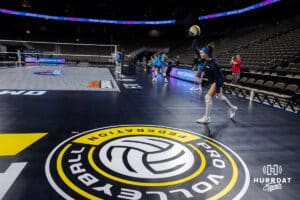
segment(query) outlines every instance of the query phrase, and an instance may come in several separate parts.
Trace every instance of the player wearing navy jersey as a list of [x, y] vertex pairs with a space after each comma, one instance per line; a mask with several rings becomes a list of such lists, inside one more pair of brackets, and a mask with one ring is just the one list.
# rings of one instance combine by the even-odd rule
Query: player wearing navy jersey
[[237, 106], [232, 105], [230, 101], [222, 94], [222, 87], [224, 82], [224, 78], [223, 74], [220, 69], [219, 65], [215, 59], [213, 57], [214, 47], [211, 43], [206, 47], [199, 49], [197, 46], [197, 39], [194, 39], [193, 44], [193, 50], [196, 52], [194, 53], [198, 52], [199, 56], [201, 59], [202, 71], [204, 71], [207, 78], [210, 84], [210, 87], [205, 97], [205, 101], [206, 105], [205, 115], [201, 118], [196, 121], [199, 123], [210, 123], [211, 121], [211, 117], [210, 119], [211, 114], [212, 104], [212, 97], [216, 95], [218, 97], [222, 100], [226, 102], [226, 103], [229, 107], [229, 115], [231, 119], [235, 116], [236, 110], [238, 109]]

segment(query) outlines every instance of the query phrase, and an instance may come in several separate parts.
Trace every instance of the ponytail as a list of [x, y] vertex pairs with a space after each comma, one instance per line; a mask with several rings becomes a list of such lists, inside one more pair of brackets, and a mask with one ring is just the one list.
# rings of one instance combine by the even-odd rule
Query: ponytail
[[214, 53], [215, 47], [214, 43], [209, 43], [207, 46], [208, 51], [209, 50], [211, 57], [213, 57]]

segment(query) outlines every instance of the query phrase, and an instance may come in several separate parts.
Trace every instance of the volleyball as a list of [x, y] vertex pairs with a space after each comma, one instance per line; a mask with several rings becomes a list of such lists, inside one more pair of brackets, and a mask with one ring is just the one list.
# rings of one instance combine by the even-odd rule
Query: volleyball
[[190, 36], [199, 36], [201, 34], [201, 30], [199, 26], [197, 25], [193, 25], [189, 28], [189, 32], [188, 30]]

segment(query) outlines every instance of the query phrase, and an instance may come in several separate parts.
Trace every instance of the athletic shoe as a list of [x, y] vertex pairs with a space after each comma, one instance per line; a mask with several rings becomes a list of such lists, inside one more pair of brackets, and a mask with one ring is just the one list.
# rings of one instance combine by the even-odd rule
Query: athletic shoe
[[206, 124], [211, 122], [211, 121], [210, 117], [204, 116], [203, 117], [197, 120], [196, 122], [198, 123], [202, 123]]
[[193, 86], [193, 87], [190, 88], [191, 91], [199, 90], [199, 89]]
[[168, 83], [168, 81], [165, 77], [164, 82], [167, 83]]
[[157, 78], [154, 77], [152, 80], [153, 82], [157, 82]]
[[238, 107], [237, 106], [233, 106], [231, 109], [230, 107], [229, 114], [230, 119], [233, 119], [234, 115], [235, 117], [236, 112], [238, 109]]

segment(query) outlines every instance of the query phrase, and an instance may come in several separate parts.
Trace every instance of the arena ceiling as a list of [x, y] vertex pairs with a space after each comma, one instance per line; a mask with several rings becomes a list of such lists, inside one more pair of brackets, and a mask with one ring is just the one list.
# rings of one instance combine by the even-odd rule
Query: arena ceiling
[[70, 0], [55, 0], [51, 1], [31, 0], [2, 0], [0, 3], [0, 7], [10, 9], [52, 15], [71, 16], [93, 18], [127, 19], [141, 20], [148, 19], [182, 19], [193, 16], [197, 17], [197, 16], [209, 14], [213, 12], [223, 11], [237, 9], [263, 1], [264, 0], [249, 0], [245, 1], [237, 0], [211, 0], [207, 1], [201, 0], [193, 0], [189, 1], [179, 0], [153, 0], [135, 1], [113, 0]]
[[176, 19], [176, 26], [116, 26], [105, 24], [76, 23], [32, 18], [12, 15], [0, 14], [0, 26], [4, 27], [0, 33], [0, 38], [29, 40], [66, 41], [71, 42], [75, 41], [86, 42], [90, 42], [104, 40], [114, 41], [123, 38], [135, 40], [142, 37], [148, 39], [149, 33], [154, 30], [159, 30], [161, 38], [183, 38], [188, 27], [192, 24], [199, 24], [204, 32], [218, 33], [229, 28], [234, 29], [238, 27], [262, 23], [261, 21], [274, 22], [283, 16], [291, 15], [292, 16], [299, 14], [297, 7], [299, 0], [284, 0], [271, 6], [241, 15], [241, 17], [225, 17], [215, 20], [199, 21], [197, 17], [214, 13], [239, 9], [261, 2], [266, 0], [205, 0], [192, 0], [188, 1], [184, 0], [150, 0], [136, 1], [114, 0], [27, 0], [0, 0], [0, 8], [47, 15], [86, 18], [121, 20], [159, 20]]

